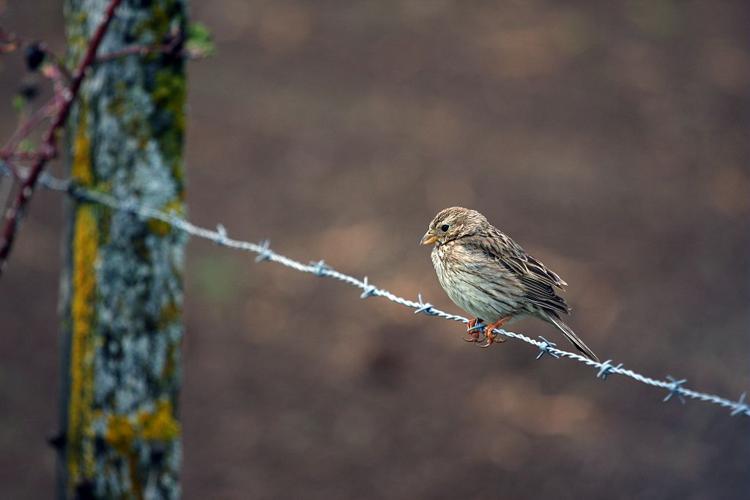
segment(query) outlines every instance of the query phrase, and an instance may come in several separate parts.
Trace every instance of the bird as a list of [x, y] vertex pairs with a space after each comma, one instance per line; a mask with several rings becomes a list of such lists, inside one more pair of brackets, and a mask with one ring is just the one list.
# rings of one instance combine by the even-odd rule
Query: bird
[[[493, 330], [527, 317], [537, 318], [555, 326], [575, 348], [588, 358], [598, 362], [597, 356], [560, 317], [572, 311], [564, 299], [558, 295], [558, 290], [563, 290], [568, 285], [561, 277], [529, 254], [518, 244], [494, 226], [478, 211], [461, 207], [450, 207], [442, 210], [434, 217], [420, 242], [423, 245], [433, 245], [431, 257], [439, 282], [451, 300], [473, 317], [468, 324], [466, 341], [484, 343], [480, 347], [489, 347], [494, 342], [504, 342]], [[479, 334], [484, 324], [483, 337]]]

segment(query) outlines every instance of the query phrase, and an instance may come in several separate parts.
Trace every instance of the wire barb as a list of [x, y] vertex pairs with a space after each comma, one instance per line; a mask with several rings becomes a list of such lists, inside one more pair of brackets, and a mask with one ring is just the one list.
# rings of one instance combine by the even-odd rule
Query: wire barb
[[258, 246], [257, 257], [256, 255], [255, 262], [258, 263], [270, 260], [272, 255], [272, 251], [270, 249], [270, 241], [266, 239], [261, 241]]
[[420, 292], [418, 295], [418, 303], [419, 305], [414, 312], [414, 314], [419, 314], [421, 313], [429, 315], [436, 315], [436, 314], [431, 303], [424, 303]]
[[363, 280], [363, 291], [359, 298], [365, 299], [374, 295], [376, 291], [376, 287], [368, 282], [368, 278], [366, 275]]
[[669, 392], [662, 401], [667, 403], [672, 397], [676, 395], [682, 404], [685, 404], [686, 402], [685, 398], [682, 393], [683, 390], [682, 385], [687, 382], [687, 379], [682, 379], [678, 380], [670, 375], [667, 375], [667, 379], [671, 382], [671, 386], [669, 388]]
[[312, 270], [315, 275], [320, 277], [325, 276], [327, 272], [331, 270], [329, 266], [328, 267], [324, 260], [320, 260], [316, 262], [310, 262], [311, 267], [312, 265]]
[[222, 246], [227, 246], [228, 236], [226, 228], [223, 224], [219, 223], [216, 227], [216, 233], [218, 237], [214, 242], [216, 244]]
[[736, 406], [729, 415], [733, 417], [741, 413], [745, 413], [746, 415], [750, 416], [750, 407], [745, 401], [746, 397], [746, 393], [744, 391], [740, 396], [739, 400], [735, 403]]
[[621, 363], [616, 366], [612, 365], [612, 359], [603, 362], [599, 368], [596, 377], [603, 380], [607, 380], [607, 378], [610, 374], [615, 373], [616, 370], [620, 370], [623, 366], [623, 363]]
[[540, 359], [546, 354], [556, 359], [560, 357], [560, 355], [550, 349], [556, 348], [556, 343], [552, 342], [541, 336], [539, 336], [542, 342], [538, 346], [540, 351], [536, 357], [536, 361]]
[[466, 330], [469, 332], [480, 330], [485, 330], [483, 329], [487, 326], [483, 323], [481, 322], [479, 322], [472, 327]]

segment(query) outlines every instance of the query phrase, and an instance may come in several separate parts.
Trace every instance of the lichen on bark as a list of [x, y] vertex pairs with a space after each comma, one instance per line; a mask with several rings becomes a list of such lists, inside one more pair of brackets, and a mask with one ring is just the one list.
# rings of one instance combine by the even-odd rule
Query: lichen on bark
[[[160, 224], [143, 221], [129, 212], [114, 212], [81, 201], [69, 205], [66, 265], [61, 284], [65, 360], [61, 420], [66, 439], [61, 456], [61, 496], [72, 498], [85, 494], [100, 498], [178, 498], [181, 426], [177, 413], [180, 382], [180, 344], [183, 333], [182, 316], [183, 293], [181, 271], [183, 266], [184, 236]], [[67, 131], [71, 178], [91, 189], [105, 191], [120, 199], [180, 214], [185, 213], [183, 147], [185, 123], [185, 77], [183, 57], [170, 54], [144, 56], [132, 55], [95, 65], [84, 82], [69, 119]], [[184, 0], [123, 1], [102, 43], [99, 54], [117, 51], [132, 45], [157, 45], [186, 27], [186, 9]], [[79, 60], [109, 1], [103, 0], [65, 0], [65, 13], [70, 63]]]

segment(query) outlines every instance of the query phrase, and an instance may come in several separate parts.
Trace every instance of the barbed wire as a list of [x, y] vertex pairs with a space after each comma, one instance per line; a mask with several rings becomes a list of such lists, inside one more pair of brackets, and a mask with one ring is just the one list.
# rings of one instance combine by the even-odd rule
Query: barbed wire
[[[106, 193], [86, 189], [71, 182], [43, 173], [38, 181], [40, 185], [50, 190], [67, 193], [78, 200], [94, 203], [116, 210], [131, 213], [145, 219], [158, 220], [189, 235], [211, 241], [215, 244], [256, 254], [256, 262], [270, 261], [301, 272], [334, 279], [348, 284], [361, 290], [360, 298], [380, 297], [413, 310], [414, 314], [423, 314], [461, 323], [468, 323], [469, 319], [463, 316], [448, 313], [434, 307], [419, 294], [416, 301], [404, 298], [371, 283], [366, 275], [361, 279], [338, 271], [327, 265], [323, 260], [304, 263], [278, 253], [271, 249], [268, 239], [257, 243], [230, 238], [224, 226], [220, 224], [213, 230], [198, 226], [181, 217], [149, 207], [139, 205], [131, 200], [119, 200]], [[742, 393], [736, 401], [685, 387], [686, 379], [677, 379], [669, 375], [664, 379], [655, 379], [624, 367], [623, 363], [614, 364], [612, 360], [597, 362], [578, 354], [560, 349], [554, 343], [540, 336], [538, 341], [522, 334], [495, 328], [494, 333], [523, 341], [539, 349], [537, 360], [546, 355], [555, 359], [566, 358], [594, 368], [596, 377], [605, 380], [611, 375], [620, 375], [644, 384], [668, 391], [662, 401], [666, 402], [676, 397], [683, 405], [687, 398], [705, 402], [728, 408], [731, 416], [741, 415], [750, 416], [750, 406], [746, 401], [746, 393]], [[4, 163], [0, 161], [0, 177], [11, 176], [12, 172]]]

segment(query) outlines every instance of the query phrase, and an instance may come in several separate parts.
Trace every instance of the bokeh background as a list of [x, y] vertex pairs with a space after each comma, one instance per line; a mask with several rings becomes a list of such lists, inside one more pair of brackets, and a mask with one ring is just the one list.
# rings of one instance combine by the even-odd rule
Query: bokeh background
[[[411, 298], [420, 292], [434, 305], [457, 312], [437, 284], [426, 249], [416, 244], [436, 210], [453, 204], [474, 207], [568, 280], [573, 326], [602, 359], [612, 358], [647, 374], [687, 376], [691, 386], [733, 397], [750, 388], [750, 170], [749, 166], [750, 6], [747, 2], [641, 0], [602, 2], [409, 0], [372, 2], [218, 0], [192, 3], [192, 16], [212, 28], [219, 53], [190, 66], [188, 162], [190, 218], [203, 225], [225, 224], [233, 237], [254, 240], [270, 238], [275, 249], [302, 260], [320, 260]], [[254, 264], [252, 257], [193, 240], [188, 248], [183, 418], [184, 423], [184, 498], [551, 498], [728, 499], [749, 497], [750, 421], [704, 403], [661, 404], [662, 392], [613, 377], [603, 383], [588, 369], [566, 361], [535, 361], [535, 350], [516, 341], [484, 351], [462, 341], [462, 326], [421, 316], [377, 298], [361, 301], [353, 288], [269, 264]], [[62, 219], [60, 195], [39, 193], [0, 287], [0, 498], [48, 498], [54, 493], [54, 453], [44, 440], [56, 432], [59, 370], [56, 307]], [[0, 0], [1, 25], [64, 50], [60, 1]], [[17, 55], [0, 58], [0, 138], [14, 130], [13, 94], [28, 78]], [[514, 325], [515, 331], [559, 339], [549, 326], [531, 321]]]

